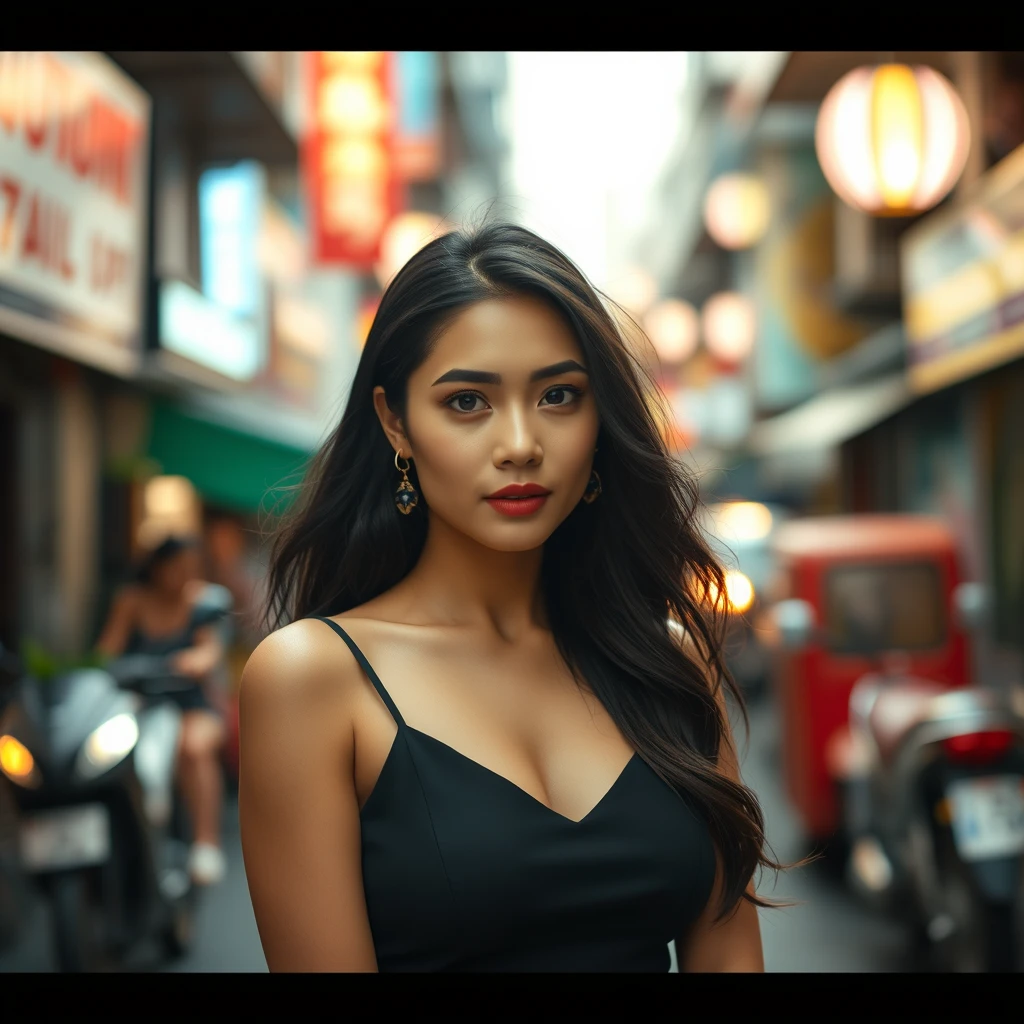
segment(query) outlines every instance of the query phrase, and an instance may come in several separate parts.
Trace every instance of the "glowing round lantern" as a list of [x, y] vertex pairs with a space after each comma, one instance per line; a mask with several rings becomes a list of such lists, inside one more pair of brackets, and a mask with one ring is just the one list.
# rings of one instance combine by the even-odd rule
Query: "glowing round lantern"
[[753, 348], [756, 334], [756, 318], [752, 301], [743, 295], [735, 292], [721, 292], [711, 297], [703, 307], [701, 318], [704, 342], [711, 355], [723, 362], [732, 364], [739, 363], [747, 357]]
[[381, 256], [375, 272], [381, 286], [385, 287], [411, 257], [429, 242], [445, 232], [443, 221], [438, 215], [412, 211], [407, 211], [396, 216], [385, 229], [381, 241]]
[[644, 320], [644, 328], [660, 360], [665, 363], [678, 363], [689, 357], [696, 350], [699, 338], [699, 319], [697, 313], [689, 303], [676, 299], [666, 299], [655, 304], [648, 312]]
[[753, 175], [742, 173], [732, 173], [720, 177], [712, 184], [705, 199], [704, 212], [705, 225], [713, 240], [725, 249], [742, 250], [756, 244], [763, 236], [768, 226], [770, 213], [770, 204], [767, 189], [760, 179]]
[[823, 101], [816, 125], [816, 151], [823, 171], [832, 189], [849, 205], [875, 215], [908, 216], [931, 208], [951, 190], [962, 173], [968, 156], [970, 132], [966, 109], [953, 87], [943, 76], [928, 67], [887, 64], [876, 68], [864, 67], [851, 71], [836, 83]]

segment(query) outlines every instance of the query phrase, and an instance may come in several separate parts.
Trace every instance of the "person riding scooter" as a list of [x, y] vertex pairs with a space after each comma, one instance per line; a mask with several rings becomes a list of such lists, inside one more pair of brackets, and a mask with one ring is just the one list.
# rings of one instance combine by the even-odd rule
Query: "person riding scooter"
[[171, 695], [183, 713], [178, 769], [184, 798], [192, 821], [193, 841], [188, 867], [195, 883], [207, 886], [221, 881], [225, 872], [225, 861], [220, 842], [220, 821], [223, 784], [218, 756], [225, 734], [222, 712], [210, 681], [225, 655], [223, 645], [216, 628], [203, 622], [198, 602], [205, 585], [199, 577], [201, 564], [198, 544], [190, 538], [170, 537], [148, 553], [137, 570], [136, 582], [118, 592], [95, 648], [98, 652], [112, 659], [126, 654], [172, 656], [172, 668], [195, 683]]

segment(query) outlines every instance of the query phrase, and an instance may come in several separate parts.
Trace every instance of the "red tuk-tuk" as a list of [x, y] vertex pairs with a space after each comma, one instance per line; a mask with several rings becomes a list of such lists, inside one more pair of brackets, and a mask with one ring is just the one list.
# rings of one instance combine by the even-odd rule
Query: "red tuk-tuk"
[[830, 764], [836, 743], [846, 737], [851, 692], [859, 679], [878, 669], [885, 660], [899, 659], [899, 672], [952, 689], [969, 683], [968, 640], [955, 612], [957, 588], [961, 580], [952, 534], [941, 521], [925, 516], [872, 514], [796, 519], [782, 525], [772, 543], [779, 570], [777, 599], [805, 610], [811, 627], [808, 642], [795, 649], [775, 645], [773, 680], [779, 712], [786, 789], [810, 839], [824, 841], [832, 836], [841, 822], [838, 794]]

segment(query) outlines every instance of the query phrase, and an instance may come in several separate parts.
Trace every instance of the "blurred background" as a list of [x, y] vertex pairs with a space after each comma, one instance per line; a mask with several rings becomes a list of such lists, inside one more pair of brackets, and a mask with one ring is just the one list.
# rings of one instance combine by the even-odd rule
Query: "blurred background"
[[[235, 607], [222, 686], [231, 734], [224, 754], [226, 879], [202, 894], [189, 950], [165, 960], [140, 942], [122, 964], [190, 971], [265, 971], [242, 870], [231, 786], [237, 749], [232, 700], [242, 665], [262, 634], [256, 616], [267, 557], [262, 531], [285, 504], [305, 460], [338, 421], [379, 296], [396, 269], [437, 232], [493, 216], [520, 222], [558, 245], [645, 330], [650, 346], [622, 326], [662, 388], [667, 442], [698, 476], [710, 513], [706, 529], [730, 565], [729, 596], [740, 635], [733, 666], [752, 702], [743, 772], [764, 803], [769, 838], [780, 859], [799, 858], [835, 827], [810, 812], [803, 785], [827, 755], [799, 756], [817, 727], [807, 722], [818, 662], [800, 663], [762, 614], [785, 598], [815, 602], [787, 573], [800, 557], [901, 558], [900, 541], [851, 533], [859, 522], [940, 523], [950, 552], [936, 555], [936, 616], [945, 624], [956, 583], [979, 585], [959, 668], [914, 668], [941, 686], [979, 684], [1012, 694], [1024, 669], [1024, 60], [1022, 52], [181, 52], [0, 53], [0, 643], [50, 676], [87, 661], [117, 593], [141, 555], [172, 533], [203, 538], [204, 578], [228, 589]], [[830, 859], [762, 884], [764, 894], [801, 900], [795, 908], [761, 915], [768, 970], [909, 970], [918, 945], [902, 911], [869, 906]], [[24, 758], [0, 736], [1, 971], [58, 969], [48, 897], [21, 870]], [[853, 523], [831, 539], [776, 536], [810, 517]], [[1008, 796], [1001, 857], [1024, 850], [1024, 816]], [[865, 654], [830, 711], [826, 732], [846, 722], [849, 687], [876, 664]]]

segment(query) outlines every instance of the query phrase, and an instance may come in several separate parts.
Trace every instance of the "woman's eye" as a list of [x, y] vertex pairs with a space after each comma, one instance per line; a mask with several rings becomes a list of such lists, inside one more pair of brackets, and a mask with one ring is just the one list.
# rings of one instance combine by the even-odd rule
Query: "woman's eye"
[[462, 393], [452, 397], [446, 404], [457, 411], [466, 413], [471, 412], [480, 411], [475, 403], [482, 400], [480, 396], [472, 393]]
[[580, 393], [578, 389], [564, 386], [551, 389], [546, 392], [544, 397], [548, 404], [557, 406], [570, 404], [579, 397]]

